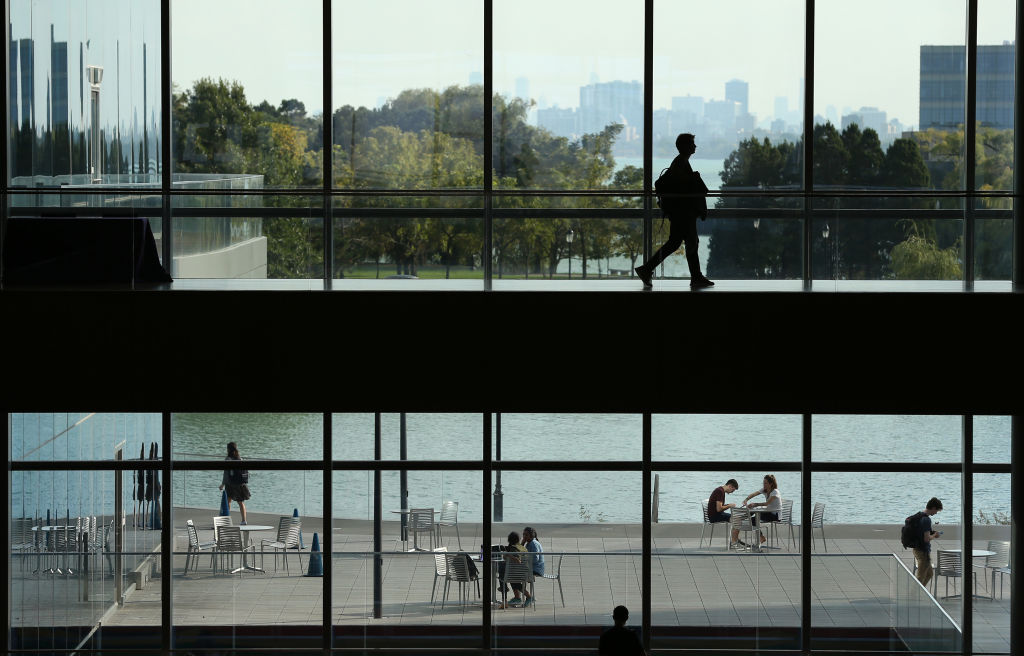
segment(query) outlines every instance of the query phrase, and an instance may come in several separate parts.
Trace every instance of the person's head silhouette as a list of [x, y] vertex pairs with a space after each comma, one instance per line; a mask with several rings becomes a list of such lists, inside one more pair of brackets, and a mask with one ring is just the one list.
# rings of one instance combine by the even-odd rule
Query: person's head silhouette
[[695, 135], [690, 133], [682, 133], [677, 136], [676, 143], [676, 147], [679, 153], [685, 155], [692, 155], [696, 150], [695, 139]]
[[614, 608], [612, 616], [616, 626], [624, 626], [629, 616], [628, 610], [624, 605], [619, 605]]

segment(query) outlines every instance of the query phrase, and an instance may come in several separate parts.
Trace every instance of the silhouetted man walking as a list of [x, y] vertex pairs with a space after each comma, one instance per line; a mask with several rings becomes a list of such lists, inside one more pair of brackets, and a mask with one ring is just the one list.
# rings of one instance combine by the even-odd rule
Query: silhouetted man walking
[[694, 134], [682, 133], [676, 138], [676, 146], [679, 153], [672, 162], [666, 175], [670, 176], [668, 193], [686, 195], [678, 197], [668, 196], [659, 199], [663, 214], [670, 220], [670, 233], [668, 239], [649, 261], [635, 268], [635, 272], [642, 281], [645, 288], [652, 288], [652, 277], [657, 265], [674, 252], [685, 242], [685, 254], [690, 274], [692, 290], [715, 285], [700, 272], [698, 254], [698, 241], [696, 222], [698, 215], [703, 221], [708, 216], [704, 198], [708, 190], [698, 173], [693, 171], [688, 159], [696, 150]]

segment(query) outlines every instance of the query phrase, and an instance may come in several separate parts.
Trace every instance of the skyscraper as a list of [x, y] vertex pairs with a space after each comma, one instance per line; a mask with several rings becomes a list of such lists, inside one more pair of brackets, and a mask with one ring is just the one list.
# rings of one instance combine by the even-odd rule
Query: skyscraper
[[643, 85], [637, 81], [628, 82], [619, 80], [605, 83], [593, 83], [580, 88], [579, 128], [582, 133], [599, 132], [612, 123], [620, 123], [642, 129], [643, 119]]
[[[965, 77], [966, 53], [963, 45], [939, 46], [922, 45], [920, 52], [920, 87], [919, 123], [922, 130], [931, 127], [952, 128], [965, 122]], [[976, 119], [983, 125], [1003, 129], [1013, 127], [1014, 72], [1015, 45], [1007, 43], [1000, 45], [978, 46]]]

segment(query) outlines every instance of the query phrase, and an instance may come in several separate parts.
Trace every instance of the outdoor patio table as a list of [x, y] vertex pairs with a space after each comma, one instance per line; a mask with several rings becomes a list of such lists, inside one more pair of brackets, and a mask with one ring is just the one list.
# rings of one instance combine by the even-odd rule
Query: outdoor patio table
[[[255, 531], [265, 531], [274, 530], [275, 527], [268, 525], [259, 525], [248, 524], [238, 526], [244, 540], [244, 547], [248, 547], [251, 540], [248, 532]], [[232, 573], [236, 573], [244, 570], [265, 573], [264, 569], [249, 564], [247, 560], [247, 552], [243, 548], [242, 557], [242, 566], [232, 571]]]
[[[756, 517], [757, 521], [753, 524], [756, 529], [760, 530], [760, 515], [767, 513], [778, 513], [780, 510], [771, 510], [763, 506], [757, 507], [745, 507], [751, 514], [752, 522]], [[763, 548], [767, 549], [770, 548], [779, 548], [766, 546], [762, 547], [759, 543], [750, 546], [752, 551], [759, 551]]]

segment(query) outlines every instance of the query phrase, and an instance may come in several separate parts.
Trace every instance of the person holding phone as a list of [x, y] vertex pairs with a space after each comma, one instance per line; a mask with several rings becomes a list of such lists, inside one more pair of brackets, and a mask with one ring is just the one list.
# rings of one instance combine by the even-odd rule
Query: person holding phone
[[917, 522], [917, 527], [920, 537], [913, 549], [917, 567], [916, 576], [923, 586], [927, 587], [933, 575], [933, 569], [931, 561], [931, 547], [930, 542], [940, 536], [942, 532], [933, 530], [931, 517], [943, 509], [942, 503], [937, 497], [932, 497], [927, 503], [926, 507]]

